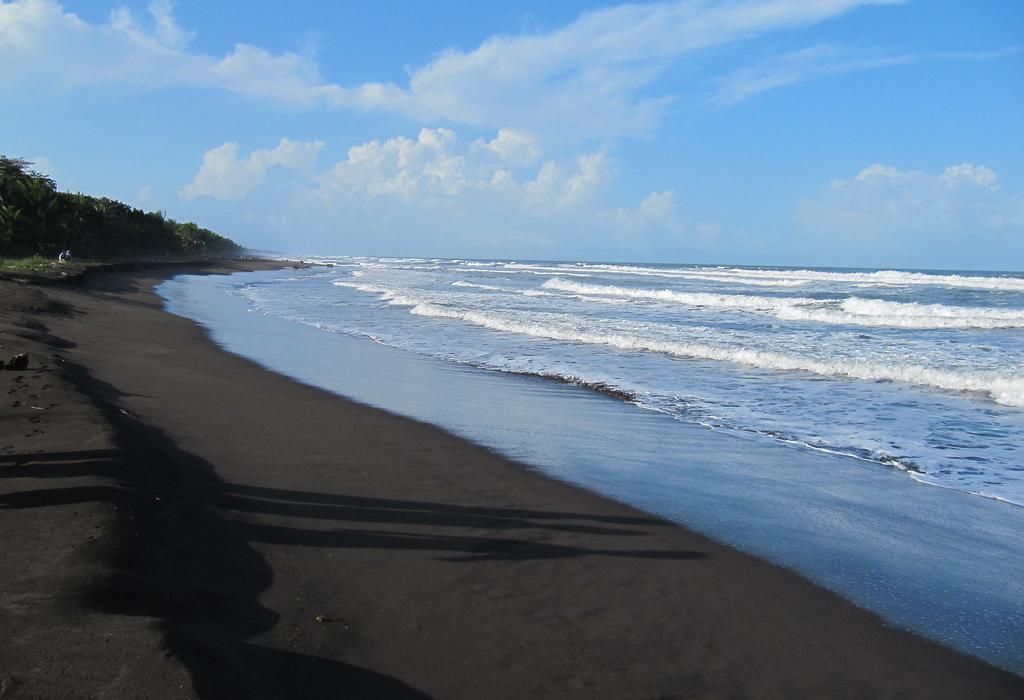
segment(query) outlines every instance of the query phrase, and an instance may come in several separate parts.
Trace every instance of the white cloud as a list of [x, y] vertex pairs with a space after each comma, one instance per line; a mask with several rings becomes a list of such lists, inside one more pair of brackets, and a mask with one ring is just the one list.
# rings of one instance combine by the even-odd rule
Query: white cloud
[[859, 239], [871, 237], [916, 237], [934, 238], [953, 235], [979, 236], [989, 234], [1020, 235], [1024, 229], [1024, 196], [1004, 190], [995, 172], [986, 166], [967, 163], [951, 165], [938, 175], [876, 163], [863, 169], [852, 178], [834, 180], [820, 196], [800, 200], [797, 211], [798, 222], [812, 232]]
[[272, 53], [260, 47], [239, 43], [225, 56], [214, 56], [189, 49], [190, 33], [177, 24], [168, 1], [152, 2], [144, 24], [125, 9], [116, 10], [106, 24], [89, 24], [53, 0], [16, 0], [0, 5], [0, 60], [4, 65], [0, 86], [22, 80], [38, 86], [41, 77], [65, 86], [113, 83], [147, 86], [172, 85], [218, 88], [303, 108], [318, 106], [398, 111], [422, 122], [450, 121], [488, 129], [509, 127], [559, 139], [643, 135], [657, 126], [668, 96], [649, 96], [644, 92], [668, 65], [685, 54], [716, 45], [745, 40], [766, 32], [814, 24], [864, 4], [888, 4], [899, 0], [747, 0], [743, 2], [710, 2], [695, 0], [617, 6], [586, 13], [567, 26], [547, 33], [493, 36], [471, 51], [450, 49], [411, 73], [407, 85], [373, 82], [347, 87], [324, 81], [313, 59], [292, 52]]
[[406, 201], [428, 197], [461, 197], [463, 203], [472, 198], [500, 198], [507, 204], [514, 202], [517, 207], [542, 211], [571, 208], [590, 201], [614, 178], [614, 170], [608, 157], [602, 152], [583, 154], [570, 163], [547, 160], [535, 170], [530, 166], [539, 152], [531, 138], [524, 133], [502, 130], [490, 141], [482, 139], [464, 145], [453, 130], [444, 128], [423, 128], [415, 139], [404, 137], [372, 141], [350, 148], [345, 157], [317, 179], [316, 191], [324, 197], [362, 197], [370, 199], [390, 197]]
[[490, 142], [482, 138], [474, 142], [474, 146], [491, 152], [500, 159], [518, 164], [529, 164], [534, 162], [541, 156], [541, 149], [535, 137], [529, 133], [521, 130], [501, 128]]
[[601, 212], [601, 216], [613, 223], [615, 230], [630, 237], [652, 231], [671, 236], [678, 236], [686, 233], [687, 228], [680, 220], [678, 214], [678, 198], [674, 191], [652, 192], [635, 208], [618, 208]]
[[287, 52], [276, 54], [241, 42], [221, 58], [189, 50], [192, 33], [181, 28], [173, 17], [171, 3], [159, 0], [150, 4], [145, 23], [124, 8], [115, 9], [106, 23], [92, 24], [69, 12], [54, 0], [17, 0], [0, 4], [0, 61], [5, 67], [0, 73], [0, 90], [22, 83], [38, 88], [41, 83], [63, 88], [100, 84], [126, 84], [144, 87], [181, 86], [222, 89], [248, 96], [267, 99], [298, 107], [312, 107], [337, 88], [322, 85], [316, 64], [309, 57]]
[[134, 196], [132, 202], [137, 206], [141, 208], [148, 206], [153, 202], [153, 190], [152, 185], [146, 183]]
[[482, 127], [510, 125], [540, 133], [606, 137], [647, 134], [656, 126], [667, 99], [642, 94], [667, 65], [687, 53], [717, 45], [743, 40], [770, 31], [812, 24], [865, 4], [890, 4], [890, 0], [753, 0], [746, 2], [715, 3], [692, 1], [621, 5], [584, 14], [568, 26], [549, 33], [491, 37], [473, 51], [448, 50], [426, 66], [412, 72], [407, 86], [369, 84], [357, 91], [343, 91], [334, 96], [340, 104], [400, 110], [422, 120], [444, 119]]
[[350, 148], [346, 158], [335, 164], [327, 173], [320, 177], [319, 192], [326, 194], [330, 192], [340, 196], [364, 196], [370, 198], [393, 196], [406, 199], [416, 196], [458, 195], [469, 188], [479, 187], [481, 183], [467, 169], [464, 156], [456, 152], [457, 136], [449, 129], [425, 129], [421, 130], [417, 138], [399, 137], [383, 141], [375, 140]]
[[242, 160], [238, 158], [239, 143], [229, 142], [205, 152], [201, 166], [194, 180], [183, 188], [182, 195], [187, 199], [208, 196], [224, 200], [240, 200], [263, 182], [269, 169], [278, 166], [289, 169], [307, 170], [313, 167], [318, 153], [324, 146], [323, 142], [298, 142], [283, 137], [276, 148], [256, 150]]
[[[322, 144], [303, 144], [283, 139], [277, 147], [241, 155], [237, 144], [230, 142], [206, 152], [195, 179], [182, 192], [189, 200], [204, 195], [225, 201], [246, 197], [246, 211], [291, 240], [308, 239], [324, 250], [390, 251], [413, 250], [431, 241], [431, 250], [459, 255], [536, 252], [567, 250], [580, 243], [582, 250], [614, 247], [620, 257], [667, 237], [674, 241], [687, 230], [680, 220], [676, 195], [671, 191], [650, 193], [634, 206], [610, 206], [607, 201], [617, 174], [612, 157], [602, 150], [571, 158], [524, 163], [519, 149], [488, 148], [511, 138], [498, 133], [491, 139], [464, 140], [452, 129], [424, 128], [416, 136], [374, 140], [350, 147], [337, 161], [318, 171], [310, 167]], [[265, 173], [273, 166], [285, 166], [274, 182], [263, 184]]]
[[976, 185], [995, 191], [1001, 190], [1001, 186], [995, 173], [986, 166], [967, 163], [949, 166], [940, 177], [948, 187], [956, 187], [961, 184]]
[[538, 210], [567, 209], [592, 202], [594, 198], [615, 176], [614, 169], [606, 154], [599, 152], [580, 155], [570, 167], [549, 160], [543, 164], [534, 179], [524, 183], [521, 189], [522, 202], [524, 206]]
[[154, 20], [155, 24], [154, 33], [162, 45], [175, 47], [184, 46], [194, 37], [194, 32], [187, 31], [180, 27], [173, 16], [173, 3], [169, 0], [155, 0], [149, 4], [148, 9]]
[[54, 163], [50, 158], [43, 156], [34, 156], [26, 159], [31, 163], [30, 168], [35, 171], [52, 179], [56, 180], [58, 177], [58, 171]]
[[735, 71], [719, 79], [717, 92], [709, 99], [709, 104], [720, 107], [733, 105], [770, 90], [810, 81], [831, 75], [896, 66], [902, 66], [931, 61], [985, 61], [1011, 57], [1021, 53], [1021, 46], [992, 51], [966, 52], [947, 52], [914, 54], [864, 55], [846, 47], [828, 44], [822, 44], [773, 57], [756, 65]]
[[[154, 40], [160, 45], [174, 48], [185, 47], [194, 36], [194, 32], [187, 31], [179, 25], [173, 15], [173, 3], [169, 0], [155, 0], [148, 5], [147, 9], [153, 23], [152, 36], [148, 36], [145, 30], [139, 27], [135, 18], [127, 8], [119, 7], [113, 10], [110, 17], [110, 26], [139, 42]], [[36, 1], [23, 3], [41, 8], [48, 3]], [[66, 18], [70, 21], [73, 16], [66, 14]]]

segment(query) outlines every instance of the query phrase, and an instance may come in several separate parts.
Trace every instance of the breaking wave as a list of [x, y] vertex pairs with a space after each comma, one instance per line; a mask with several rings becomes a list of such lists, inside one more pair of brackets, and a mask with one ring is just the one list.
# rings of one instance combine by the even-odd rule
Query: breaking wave
[[738, 268], [716, 268], [716, 272], [723, 275], [785, 280], [799, 280], [805, 282], [833, 282], [892, 285], [898, 286], [915, 285], [930, 285], [947, 287], [1010, 291], [1024, 291], [1024, 277], [1006, 276], [968, 276], [956, 274], [942, 274], [888, 270], [873, 272], [832, 272], [813, 270], [761, 270]]
[[459, 280], [451, 283], [451, 286], [469, 288], [473, 288], [494, 291], [510, 291], [506, 288], [497, 286], [473, 283], [461, 280]]
[[[809, 280], [775, 278], [764, 279], [754, 275], [730, 274], [722, 274], [718, 269], [694, 268], [657, 268], [621, 265], [588, 265], [579, 265], [579, 268], [595, 273], [605, 273], [647, 277], [680, 278], [689, 280], [722, 282], [732, 284], [773, 287], [787, 287], [806, 285]], [[565, 268], [546, 268], [547, 270], [566, 274]]]
[[570, 327], [528, 322], [484, 312], [446, 307], [427, 302], [414, 305], [410, 313], [420, 316], [458, 320], [496, 331], [515, 333], [545, 339], [605, 346], [627, 351], [655, 352], [681, 358], [730, 362], [760, 369], [810, 372], [821, 376], [847, 378], [871, 381], [890, 381], [959, 392], [972, 392], [982, 394], [1001, 404], [1012, 406], [1024, 406], [1024, 378], [985, 372], [957, 371], [897, 363], [878, 364], [849, 360], [825, 360], [747, 348], [733, 348], [681, 341], [652, 339], [619, 333], [594, 333]]
[[819, 322], [832, 324], [921, 329], [960, 328], [995, 329], [1024, 327], [1024, 309], [983, 308], [900, 302], [852, 297], [841, 299], [818, 299], [806, 297], [772, 297], [736, 294], [719, 294], [703, 292], [684, 292], [581, 283], [553, 278], [542, 284], [544, 288], [579, 295], [593, 295], [611, 298], [646, 300], [677, 303], [698, 307], [732, 308], [770, 314], [782, 320]]
[[997, 329], [1024, 328], [1024, 310], [963, 307], [932, 304], [909, 303], [851, 297], [840, 301], [835, 308], [820, 308], [814, 309], [797, 307], [777, 310], [776, 316], [783, 320], [810, 321], [846, 325], [879, 326], [914, 329]]
[[820, 300], [803, 297], [770, 297], [736, 294], [722, 294], [702, 292], [679, 292], [671, 290], [659, 290], [579, 283], [553, 278], [541, 284], [543, 288], [579, 294], [674, 302], [695, 306], [707, 306], [752, 309], [774, 309], [805, 304], [820, 303]]

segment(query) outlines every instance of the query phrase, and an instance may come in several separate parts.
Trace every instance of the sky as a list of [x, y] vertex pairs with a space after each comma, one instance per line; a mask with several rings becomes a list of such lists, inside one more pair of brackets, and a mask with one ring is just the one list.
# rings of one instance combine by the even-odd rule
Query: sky
[[351, 2], [145, 2], [0, 0], [0, 153], [28, 158], [65, 189], [112, 197], [210, 228], [254, 248], [288, 253], [940, 269], [1024, 270], [1024, 3], [1016, 0], [695, 0], [628, 4], [577, 1], [477, 3], [447, 0]]

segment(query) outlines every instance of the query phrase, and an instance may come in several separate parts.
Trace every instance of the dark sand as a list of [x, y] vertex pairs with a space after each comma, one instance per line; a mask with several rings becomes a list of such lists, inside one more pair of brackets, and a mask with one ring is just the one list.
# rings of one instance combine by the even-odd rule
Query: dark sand
[[547, 478], [439, 429], [357, 404], [292, 381], [218, 349], [195, 323], [166, 313], [151, 287], [182, 267], [91, 275], [79, 284], [36, 286], [0, 281], [0, 356], [29, 351], [30, 370], [0, 374], [0, 697], [355, 697], [1006, 698], [1024, 698], [1024, 680], [886, 625], [876, 617], [789, 572], [617, 503]]

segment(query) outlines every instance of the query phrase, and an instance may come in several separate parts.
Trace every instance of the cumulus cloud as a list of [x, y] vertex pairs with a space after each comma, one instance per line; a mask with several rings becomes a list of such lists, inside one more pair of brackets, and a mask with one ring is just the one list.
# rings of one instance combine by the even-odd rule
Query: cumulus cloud
[[423, 128], [416, 139], [401, 137], [384, 140], [375, 140], [349, 148], [346, 158], [338, 162], [326, 173], [319, 178], [318, 190], [325, 195], [378, 197], [391, 196], [407, 199], [417, 196], [453, 196], [481, 186], [482, 182], [468, 169], [465, 157], [456, 151], [457, 136], [451, 129], [429, 129]]
[[[197, 176], [182, 192], [186, 198], [207, 197], [222, 200], [246, 199], [247, 212], [292, 241], [307, 238], [330, 250], [388, 251], [414, 250], [425, 241], [433, 241], [431, 250], [460, 255], [535, 252], [566, 250], [579, 243], [584, 250], [615, 244], [619, 256], [640, 248], [657, 238], [685, 235], [674, 191], [653, 192], [631, 206], [608, 206], [609, 191], [617, 176], [614, 159], [601, 149], [568, 158], [525, 161], [520, 148], [488, 148], [511, 140], [508, 134], [473, 140], [462, 139], [453, 129], [424, 127], [415, 136], [373, 140], [350, 147], [337, 160], [318, 170], [312, 164], [323, 145], [282, 140], [277, 147], [241, 155], [237, 144], [230, 142], [206, 152]], [[266, 171], [275, 166], [281, 168], [278, 180], [263, 185]]]
[[493, 140], [480, 139], [473, 143], [476, 148], [489, 151], [499, 158], [503, 160], [519, 164], [529, 164], [534, 162], [541, 156], [541, 149], [536, 138], [529, 133], [521, 130], [501, 128]]
[[[653, 192], [643, 199], [636, 208], [618, 208], [601, 212], [609, 222], [614, 222], [614, 229], [629, 235], [653, 231], [669, 236], [678, 236], [687, 232], [687, 228], [679, 218], [678, 197], [674, 191]], [[699, 224], [696, 229], [699, 237], [703, 239], [704, 224]]]
[[283, 138], [275, 148], [255, 150], [246, 158], [238, 159], [239, 143], [228, 142], [204, 153], [202, 164], [194, 180], [183, 188], [182, 195], [187, 199], [207, 196], [223, 200], [240, 200], [264, 181], [268, 170], [275, 166], [296, 170], [307, 170], [313, 167], [318, 153], [324, 146], [324, 142], [300, 142]]
[[569, 162], [545, 161], [535, 169], [531, 166], [538, 153], [531, 139], [523, 133], [500, 130], [493, 140], [479, 139], [467, 144], [461, 141], [454, 130], [443, 128], [422, 128], [415, 139], [402, 136], [385, 140], [374, 140], [348, 149], [346, 156], [317, 178], [313, 191], [329, 199], [359, 197], [369, 199], [389, 197], [407, 202], [425, 198], [459, 198], [462, 205], [473, 205], [472, 199], [494, 203], [497, 198], [524, 210], [552, 211], [573, 208], [592, 201], [614, 177], [614, 169], [607, 155], [601, 151], [581, 155]]
[[835, 179], [819, 196], [800, 200], [797, 212], [798, 221], [810, 231], [854, 238], [873, 236], [910, 237], [921, 235], [933, 237], [952, 235], [1019, 234], [1024, 227], [1024, 198], [1018, 193], [1005, 191], [993, 170], [983, 165], [964, 163], [949, 166], [941, 173], [934, 174], [877, 163], [865, 168], [850, 179]]
[[189, 49], [191, 34], [176, 22], [169, 2], [153, 1], [143, 22], [125, 9], [116, 10], [105, 24], [89, 24], [54, 0], [18, 0], [0, 5], [0, 59], [5, 65], [0, 84], [45, 77], [68, 86], [109, 82], [145, 85], [184, 85], [222, 89], [303, 108], [318, 106], [396, 111], [423, 122], [449, 121], [489, 129], [508, 127], [561, 138], [616, 137], [647, 134], [657, 125], [669, 95], [651, 96], [644, 93], [667, 66], [685, 54], [718, 45], [745, 40], [767, 32], [813, 24], [866, 4], [887, 4], [898, 0], [748, 0], [741, 2], [676, 1], [612, 7], [584, 14], [571, 24], [551, 32], [494, 36], [472, 50], [450, 49], [410, 73], [407, 85], [373, 82], [345, 87], [322, 79], [317, 64], [308, 56], [291, 52], [275, 53], [241, 42], [223, 57]]
[[999, 191], [1002, 187], [994, 171], [984, 165], [975, 165], [968, 163], [949, 166], [939, 178], [949, 187], [955, 187], [961, 184], [976, 185], [994, 191]]

